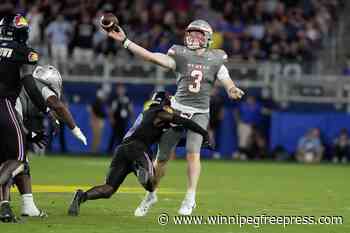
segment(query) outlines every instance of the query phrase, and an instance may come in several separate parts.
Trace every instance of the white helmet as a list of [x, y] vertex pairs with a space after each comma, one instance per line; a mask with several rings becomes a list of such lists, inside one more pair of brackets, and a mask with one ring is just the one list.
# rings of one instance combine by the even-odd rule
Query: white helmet
[[[191, 22], [186, 29], [185, 39], [184, 42], [186, 46], [190, 49], [194, 50], [202, 48], [207, 48], [209, 47], [212, 40], [213, 30], [209, 23], [203, 20], [196, 20], [192, 22]], [[190, 35], [191, 30], [192, 31], [199, 31], [203, 33], [205, 35], [200, 38], [197, 38]]]
[[46, 85], [58, 95], [58, 98], [60, 98], [62, 90], [62, 78], [59, 72], [54, 66], [50, 65], [46, 65], [44, 66], [37, 66], [34, 71], [33, 73], [33, 77], [41, 82]]

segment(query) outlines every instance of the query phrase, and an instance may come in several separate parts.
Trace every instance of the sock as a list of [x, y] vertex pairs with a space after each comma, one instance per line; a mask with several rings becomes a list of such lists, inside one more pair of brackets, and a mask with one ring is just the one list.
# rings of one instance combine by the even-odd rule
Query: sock
[[22, 213], [33, 215], [38, 215], [40, 212], [36, 206], [34, 202], [33, 195], [31, 194], [23, 194], [22, 197]]
[[147, 192], [147, 197], [149, 198], [153, 198], [151, 199], [156, 198], [156, 191], [152, 191], [154, 192]]
[[195, 191], [187, 191], [185, 198], [185, 199], [189, 200], [193, 202], [195, 202], [195, 195], [196, 195]]

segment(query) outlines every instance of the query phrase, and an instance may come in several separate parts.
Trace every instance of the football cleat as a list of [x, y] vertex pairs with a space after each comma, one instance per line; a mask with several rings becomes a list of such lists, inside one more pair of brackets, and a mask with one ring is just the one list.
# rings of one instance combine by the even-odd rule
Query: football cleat
[[83, 197], [84, 195], [84, 191], [79, 189], [79, 191], [78, 189], [74, 195], [73, 199], [68, 210], [68, 215], [73, 216], [78, 216], [79, 214], [80, 209], [80, 205], [82, 202]]
[[3, 222], [8, 223], [12, 222], [17, 222], [16, 216], [14, 214], [11, 208], [9, 203], [7, 202], [5, 203], [3, 203], [0, 208], [0, 220]]
[[151, 206], [157, 202], [158, 200], [156, 194], [152, 194], [149, 192], [148, 191], [146, 195], [140, 204], [136, 209], [134, 213], [135, 216], [137, 217], [141, 217], [145, 216], [148, 212]]
[[38, 214], [36, 213], [22, 212], [21, 216], [24, 217], [34, 217], [43, 218], [47, 218], [48, 216], [48, 214], [42, 210], [41, 211], [40, 209]]
[[178, 209], [178, 214], [183, 215], [191, 215], [193, 210], [194, 208], [195, 210], [196, 205], [195, 201], [192, 201], [186, 198], [185, 198], [179, 210]]

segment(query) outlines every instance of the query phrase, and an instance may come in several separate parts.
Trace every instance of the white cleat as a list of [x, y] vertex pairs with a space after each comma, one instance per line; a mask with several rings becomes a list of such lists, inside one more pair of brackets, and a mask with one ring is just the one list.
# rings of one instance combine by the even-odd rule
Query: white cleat
[[188, 199], [184, 199], [180, 208], [178, 211], [178, 214], [181, 215], [191, 215], [193, 210], [194, 208], [195, 210], [196, 205], [195, 201], [192, 201]]
[[21, 216], [24, 217], [35, 217], [44, 218], [48, 217], [47, 213], [45, 213], [45, 212], [41, 210], [36, 210], [38, 211], [22, 211], [22, 212]]
[[148, 212], [151, 206], [157, 202], [158, 200], [157, 196], [158, 195], [154, 194], [147, 193], [145, 197], [140, 204], [136, 209], [134, 213], [135, 216], [137, 217], [141, 217], [145, 216]]

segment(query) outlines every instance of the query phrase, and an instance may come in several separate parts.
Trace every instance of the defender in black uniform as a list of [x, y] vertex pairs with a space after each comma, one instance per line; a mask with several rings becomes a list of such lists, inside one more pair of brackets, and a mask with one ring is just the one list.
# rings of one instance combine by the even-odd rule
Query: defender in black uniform
[[15, 103], [23, 85], [31, 97], [38, 108], [45, 111], [46, 107], [40, 92], [36, 87], [32, 75], [21, 76], [21, 70], [24, 65], [35, 65], [38, 60], [38, 55], [33, 49], [26, 47], [26, 42], [28, 38], [28, 23], [25, 18], [20, 15], [12, 15], [4, 18], [0, 21], [0, 126], [1, 130], [0, 135], [0, 203], [0, 220], [7, 222], [14, 221], [15, 217], [11, 210], [9, 203], [9, 192], [12, 178], [24, 170], [23, 160], [26, 161], [24, 148], [25, 142], [25, 138], [21, 127], [16, 117], [15, 108]]
[[134, 172], [140, 182], [147, 191], [154, 191], [153, 180], [155, 173], [151, 158], [149, 154], [150, 146], [159, 141], [162, 133], [173, 126], [186, 128], [202, 135], [204, 140], [205, 144], [209, 145], [209, 137], [207, 131], [191, 120], [178, 116], [170, 107], [170, 97], [164, 92], [158, 92], [154, 94], [150, 108], [139, 116], [133, 126], [125, 136], [121, 144], [115, 151], [106, 180], [104, 185], [96, 186], [85, 192], [81, 190], [77, 190], [68, 211], [68, 215], [76, 216], [79, 214], [80, 204], [88, 200], [92, 200], [104, 198], [110, 198], [117, 190], [129, 173]]

